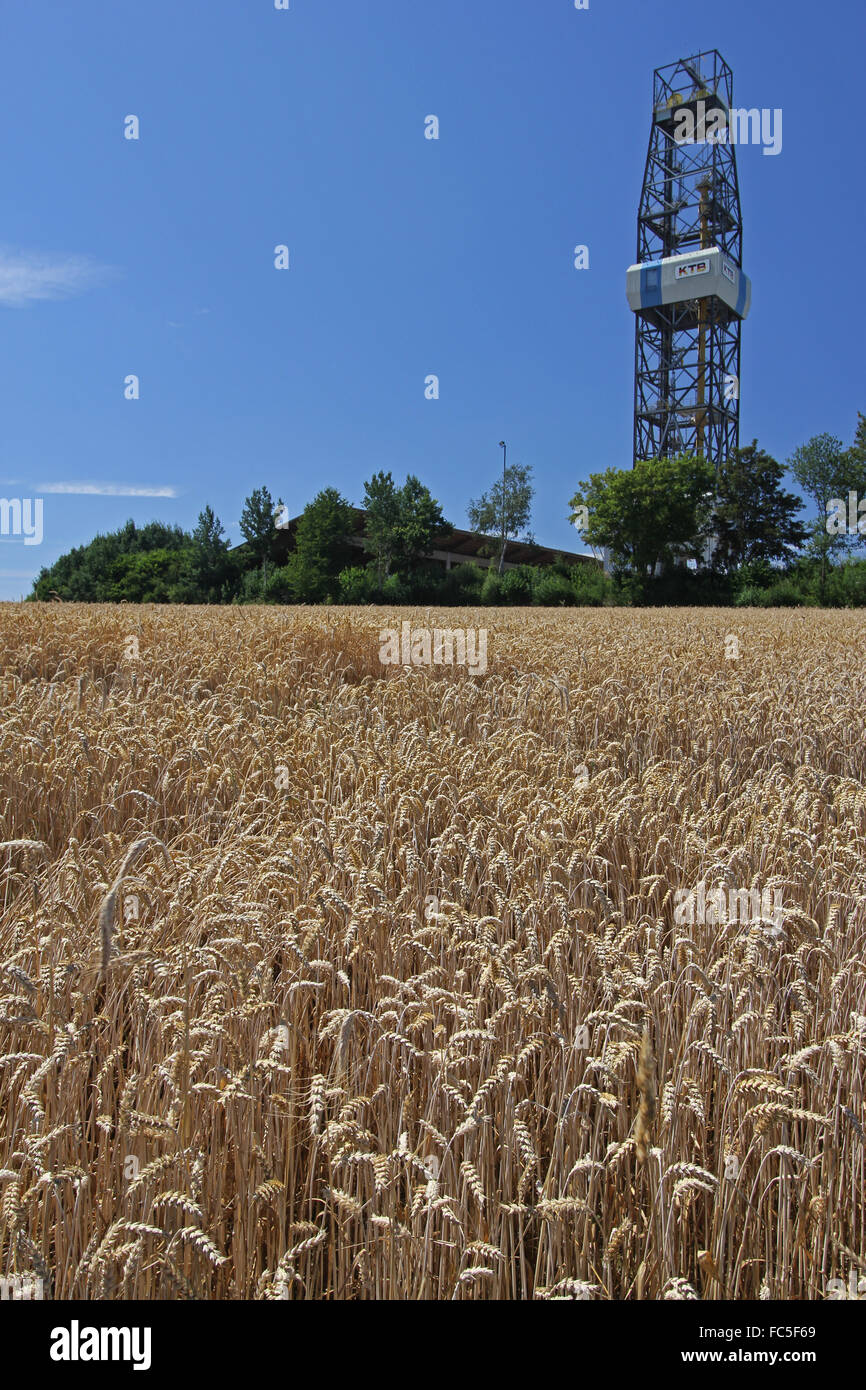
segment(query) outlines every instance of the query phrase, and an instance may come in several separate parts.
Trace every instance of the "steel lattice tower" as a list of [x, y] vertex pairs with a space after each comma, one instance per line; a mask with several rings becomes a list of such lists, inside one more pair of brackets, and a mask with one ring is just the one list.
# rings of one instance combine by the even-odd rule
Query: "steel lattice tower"
[[[654, 71], [653, 120], [638, 219], [637, 265], [628, 272], [628, 298], [636, 317], [634, 462], [690, 452], [702, 456], [717, 467], [739, 446], [739, 389], [742, 322], [749, 310], [751, 288], [742, 270], [742, 224], [735, 147], [729, 136], [734, 82], [731, 70], [716, 49]], [[687, 137], [689, 116], [693, 118], [691, 141]]]

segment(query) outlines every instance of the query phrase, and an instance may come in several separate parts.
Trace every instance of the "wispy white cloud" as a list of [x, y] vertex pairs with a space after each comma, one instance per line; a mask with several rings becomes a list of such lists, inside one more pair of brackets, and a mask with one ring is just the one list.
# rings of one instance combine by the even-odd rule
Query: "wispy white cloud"
[[20, 307], [36, 301], [60, 299], [84, 292], [106, 282], [117, 274], [116, 269], [99, 263], [86, 256], [73, 254], [37, 252], [0, 247], [0, 304], [12, 307]]
[[171, 486], [155, 487], [108, 483], [68, 482], [41, 483], [35, 491], [39, 494], [55, 494], [89, 496], [124, 497], [176, 498], [178, 494], [177, 489]]

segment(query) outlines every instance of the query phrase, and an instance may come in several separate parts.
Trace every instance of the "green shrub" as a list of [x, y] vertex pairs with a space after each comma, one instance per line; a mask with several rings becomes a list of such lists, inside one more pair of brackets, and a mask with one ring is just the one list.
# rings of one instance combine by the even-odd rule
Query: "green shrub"
[[536, 606], [555, 607], [574, 606], [577, 600], [573, 584], [561, 574], [547, 571], [538, 571], [533, 594], [533, 601]]
[[826, 591], [827, 604], [838, 607], [853, 608], [866, 606], [866, 560], [852, 560], [833, 569], [828, 577]]
[[267, 603], [278, 604], [289, 604], [295, 601], [290, 579], [290, 572], [288, 567], [270, 569], [261, 589], [263, 601]]
[[781, 577], [779, 571], [772, 566], [768, 560], [758, 560], [741, 566], [730, 575], [730, 580], [735, 604], [740, 593], [745, 590], [759, 591], [769, 588]]
[[445, 572], [439, 602], [459, 606], [471, 606], [481, 602], [481, 595], [487, 572], [480, 566], [467, 562]]
[[639, 606], [643, 604], [647, 585], [649, 581], [641, 575], [625, 570], [618, 570], [613, 577], [613, 584], [614, 592], [621, 606]]
[[492, 606], [501, 605], [503, 601], [502, 592], [502, 586], [500, 577], [495, 569], [489, 568], [486, 574], [481, 591], [480, 600], [482, 604]]
[[532, 603], [534, 570], [527, 566], [520, 566], [506, 572], [501, 576], [499, 585], [502, 603], [511, 606], [528, 606]]
[[234, 602], [242, 604], [260, 604], [264, 602], [264, 576], [260, 567], [246, 571], [242, 576], [238, 592]]
[[765, 608], [805, 606], [807, 600], [793, 582], [786, 579], [772, 585], [761, 592], [760, 605]]
[[571, 568], [569, 577], [575, 596], [576, 603], [581, 606], [600, 606], [611, 605], [615, 602], [613, 581], [604, 572], [601, 567], [586, 565], [578, 565]]
[[735, 607], [757, 607], [762, 606], [763, 599], [766, 591], [760, 589], [755, 586], [741, 587], [734, 600]]
[[643, 582], [641, 602], [647, 606], [726, 606], [733, 600], [730, 579], [719, 571], [708, 569], [698, 570], [679, 565], [666, 570], [662, 575], [647, 577]]
[[405, 605], [411, 601], [411, 594], [404, 580], [398, 574], [391, 574], [385, 579], [381, 592], [381, 601], [386, 604]]
[[353, 566], [343, 569], [339, 575], [339, 603], [346, 605], [365, 605], [375, 602], [376, 596], [376, 582], [375, 577], [367, 568], [360, 566]]
[[444, 601], [443, 597], [447, 590], [447, 576], [445, 571], [434, 563], [427, 562], [408, 570], [401, 571], [401, 578], [407, 594], [407, 602], [416, 606], [438, 604]]

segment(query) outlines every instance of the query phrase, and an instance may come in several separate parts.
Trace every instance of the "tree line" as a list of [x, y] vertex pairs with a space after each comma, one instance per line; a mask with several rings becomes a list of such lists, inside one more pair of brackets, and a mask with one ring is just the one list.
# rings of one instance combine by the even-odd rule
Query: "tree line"
[[[860, 412], [851, 446], [824, 432], [796, 449], [785, 467], [757, 445], [757, 441], [737, 450], [716, 472], [704, 459], [688, 454], [640, 463], [632, 470], [592, 474], [571, 499], [571, 519], [589, 545], [608, 552], [616, 586], [635, 600], [731, 602], [746, 604], [829, 604], [847, 606], [866, 603], [866, 562], [855, 557], [866, 538], [866, 417]], [[783, 486], [789, 472], [815, 510], [803, 520], [804, 502]]]
[[[107, 602], [212, 604], [219, 603], [408, 603], [434, 601], [457, 604], [480, 601], [487, 572], [468, 563], [446, 572], [430, 558], [436, 543], [446, 543], [453, 528], [428, 488], [412, 473], [398, 486], [390, 472], [380, 471], [364, 484], [362, 548], [355, 545], [356, 509], [334, 488], [325, 488], [308, 504], [294, 526], [293, 544], [289, 554], [280, 535], [288, 521], [286, 505], [265, 486], [254, 489], [244, 502], [239, 524], [244, 544], [231, 548], [223, 525], [209, 504], [204, 507], [192, 532], [156, 521], [138, 527], [131, 519], [122, 528], [71, 550], [38, 575], [30, 599]], [[490, 490], [468, 504], [470, 524], [481, 534], [498, 525], [505, 505], [502, 536], [490, 537], [479, 549], [498, 563], [492, 577], [503, 574], [507, 542], [521, 537], [527, 541], [533, 491], [530, 468], [512, 464]]]
[[[356, 546], [356, 510], [335, 488], [325, 488], [308, 504], [295, 524], [291, 550], [280, 536], [288, 521], [286, 506], [263, 485], [246, 497], [239, 521], [244, 544], [232, 549], [212, 506], [205, 505], [192, 532], [155, 521], [139, 527], [134, 522], [70, 551], [38, 575], [30, 599], [112, 602], [319, 604], [506, 604], [540, 606], [697, 603], [866, 605], [866, 561], [855, 557], [866, 536], [866, 418], [861, 413], [851, 447], [824, 433], [798, 448], [784, 467], [754, 442], [734, 454], [717, 472], [690, 453], [590, 475], [570, 501], [570, 518], [586, 544], [609, 557], [607, 570], [557, 557], [553, 564], [506, 567], [508, 543], [519, 538], [531, 545], [532, 468], [512, 464], [467, 510], [472, 529], [484, 539], [479, 551], [491, 559], [490, 569], [466, 562], [446, 571], [431, 559], [434, 544], [445, 544], [452, 528], [429, 489], [413, 474], [398, 486], [390, 472], [378, 472], [365, 483], [363, 547]], [[789, 471], [816, 510], [804, 521], [802, 500], [784, 487]]]
[[[355, 546], [356, 519], [354, 507], [334, 488], [324, 488], [306, 507], [295, 525], [291, 553], [280, 535], [289, 521], [283, 499], [274, 500], [267, 486], [257, 487], [245, 500], [239, 522], [244, 544], [231, 548], [224, 526], [209, 504], [203, 508], [193, 531], [155, 521], [139, 527], [130, 519], [122, 528], [69, 551], [38, 575], [30, 599], [107, 602], [228, 603], [320, 603], [413, 602], [435, 597], [456, 602], [479, 597], [484, 574], [474, 566], [461, 566], [449, 576], [430, 559], [434, 545], [454, 530], [428, 488], [412, 473], [398, 486], [390, 472], [379, 471], [364, 486], [363, 548]], [[528, 526], [532, 498], [531, 469], [514, 466], [490, 493], [469, 504], [470, 520], [481, 530], [500, 511], [499, 498], [506, 489], [506, 538], [516, 539]], [[491, 540], [483, 550], [492, 556], [497, 542]]]

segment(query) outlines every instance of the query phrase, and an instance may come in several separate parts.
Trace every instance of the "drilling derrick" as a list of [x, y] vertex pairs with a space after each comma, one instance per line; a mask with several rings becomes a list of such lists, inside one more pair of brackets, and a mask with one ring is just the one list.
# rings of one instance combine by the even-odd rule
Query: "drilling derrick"
[[742, 225], [735, 148], [731, 140], [732, 72], [716, 50], [655, 70], [652, 127], [638, 219], [637, 263], [627, 271], [627, 297], [636, 317], [635, 392], [633, 462], [687, 453], [701, 455], [717, 469], [739, 445], [739, 400], [741, 328], [751, 305], [751, 284], [742, 269]]

